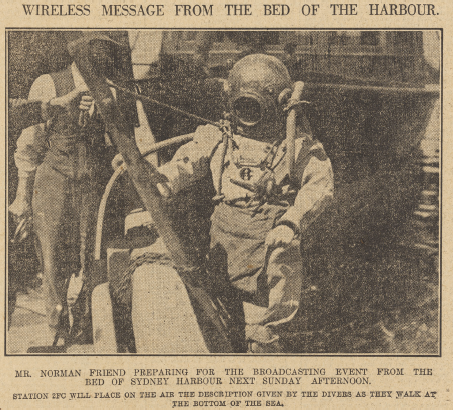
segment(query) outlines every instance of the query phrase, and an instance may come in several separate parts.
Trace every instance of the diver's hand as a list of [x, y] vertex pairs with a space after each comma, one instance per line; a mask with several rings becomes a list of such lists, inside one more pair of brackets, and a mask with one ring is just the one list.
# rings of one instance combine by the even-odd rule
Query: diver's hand
[[283, 247], [287, 247], [293, 240], [296, 236], [294, 230], [290, 227], [286, 225], [279, 225], [271, 230], [268, 234], [265, 241], [265, 245], [270, 248]]

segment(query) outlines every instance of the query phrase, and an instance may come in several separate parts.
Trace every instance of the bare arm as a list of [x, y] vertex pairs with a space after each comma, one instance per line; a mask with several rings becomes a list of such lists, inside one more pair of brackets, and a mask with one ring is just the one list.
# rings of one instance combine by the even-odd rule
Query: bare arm
[[[42, 161], [44, 155], [47, 150], [46, 141], [46, 132], [44, 123], [40, 123], [27, 128], [23, 130], [17, 141], [17, 147], [14, 155], [19, 177], [15, 200], [8, 208], [17, 223], [23, 219], [31, 216], [31, 203], [33, 191], [34, 178], [36, 170]], [[51, 76], [45, 75], [40, 77], [33, 83], [29, 93], [29, 100], [36, 101], [48, 101], [55, 97], [55, 90]]]

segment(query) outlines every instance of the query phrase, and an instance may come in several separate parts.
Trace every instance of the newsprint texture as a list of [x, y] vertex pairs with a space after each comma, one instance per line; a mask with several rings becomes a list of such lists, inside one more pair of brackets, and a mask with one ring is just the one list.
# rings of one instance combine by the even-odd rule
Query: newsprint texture
[[419, 3], [298, 1], [233, 3], [164, 1], [157, 3], [90, 1], [8, 2], [1, 5], [4, 156], [3, 256], [0, 409], [21, 408], [330, 408], [369, 407], [452, 408], [452, 367], [450, 214], [451, 38], [452, 5], [447, 0]]

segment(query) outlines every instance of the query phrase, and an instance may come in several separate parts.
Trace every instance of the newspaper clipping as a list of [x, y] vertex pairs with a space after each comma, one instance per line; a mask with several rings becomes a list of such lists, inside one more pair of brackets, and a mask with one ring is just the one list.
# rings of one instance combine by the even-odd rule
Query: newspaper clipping
[[235, 3], [162, 1], [157, 3], [90, 1], [6, 2], [2, 4], [4, 119], [3, 295], [0, 409], [19, 408], [319, 408], [374, 407], [451, 408], [451, 290], [448, 223], [450, 129], [450, 22], [453, 7], [446, 0], [422, 3], [300, 1]]

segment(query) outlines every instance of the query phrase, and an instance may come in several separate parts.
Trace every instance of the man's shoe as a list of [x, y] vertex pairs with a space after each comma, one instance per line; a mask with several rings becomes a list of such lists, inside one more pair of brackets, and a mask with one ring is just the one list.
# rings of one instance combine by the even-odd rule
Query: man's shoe
[[[59, 319], [57, 324], [55, 337], [53, 343], [53, 347], [61, 345], [59, 340], [63, 340], [63, 346], [71, 345], [71, 339], [69, 331], [70, 329], [70, 325], [69, 314], [67, 310], [63, 311], [59, 308]], [[58, 305], [57, 308], [62, 306]]]
[[248, 346], [248, 353], [259, 354], [270, 354], [285, 353], [285, 351], [281, 343], [278, 340], [270, 343], [264, 343], [253, 341], [249, 341]]

